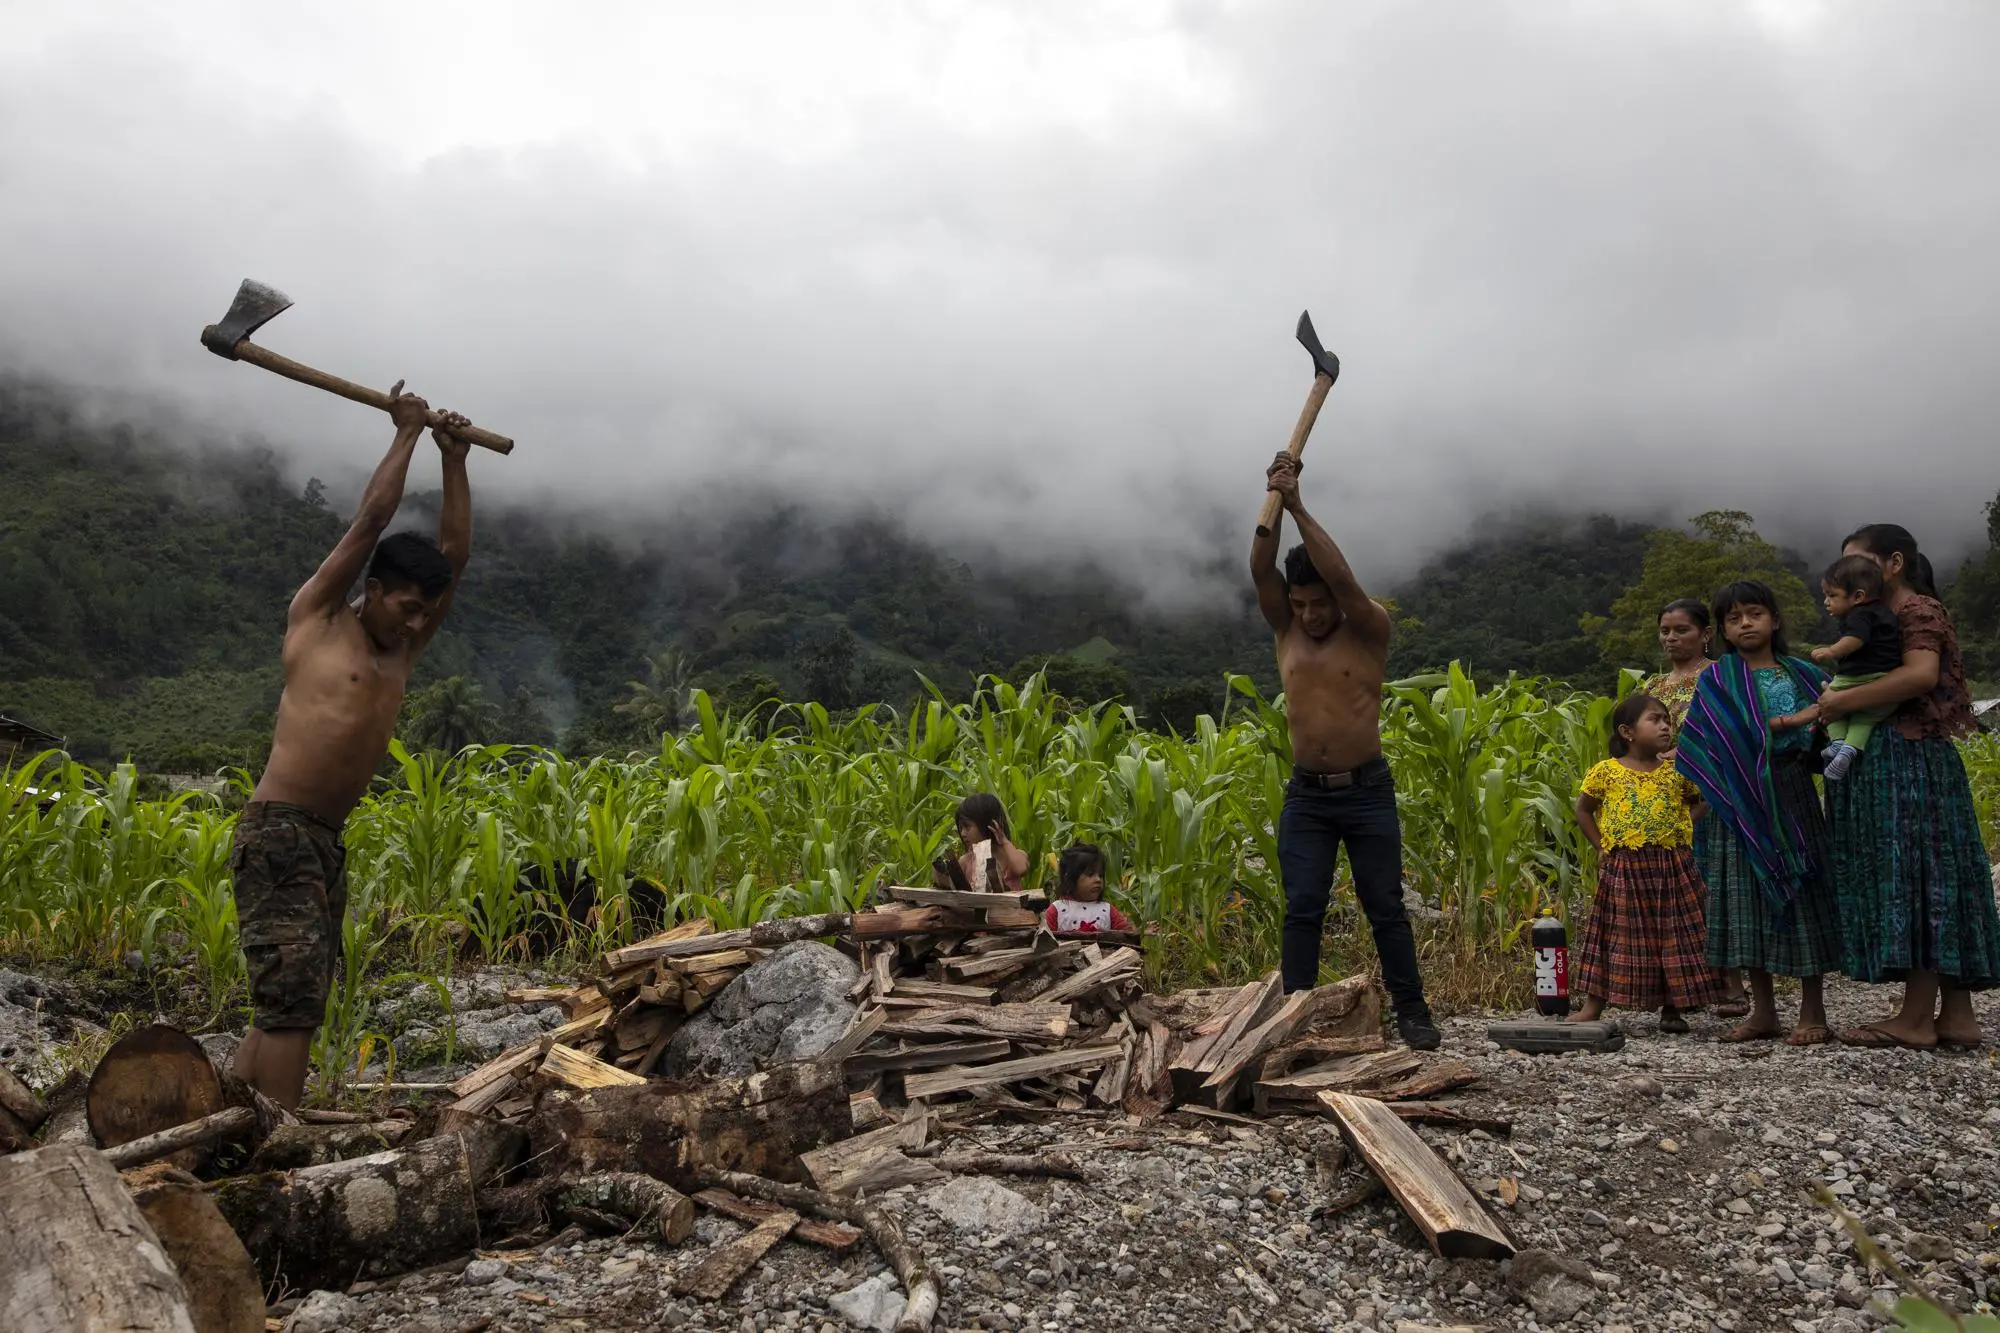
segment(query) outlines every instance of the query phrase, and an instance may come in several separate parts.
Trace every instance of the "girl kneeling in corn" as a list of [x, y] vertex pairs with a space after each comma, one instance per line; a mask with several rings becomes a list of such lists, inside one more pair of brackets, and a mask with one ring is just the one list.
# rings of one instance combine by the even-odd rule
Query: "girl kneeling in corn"
[[1675, 734], [1667, 707], [1649, 694], [1627, 696], [1611, 716], [1610, 758], [1595, 765], [1585, 777], [1576, 810], [1583, 832], [1600, 850], [1598, 893], [1581, 941], [1576, 983], [1585, 1003], [1571, 1021], [1596, 1021], [1608, 1005], [1659, 1009], [1662, 1032], [1687, 1032], [1683, 1010], [1716, 1002], [1723, 993], [1721, 978], [1705, 958], [1704, 886], [1692, 856], [1694, 814], [1700, 795], [1662, 756], [1672, 748]]

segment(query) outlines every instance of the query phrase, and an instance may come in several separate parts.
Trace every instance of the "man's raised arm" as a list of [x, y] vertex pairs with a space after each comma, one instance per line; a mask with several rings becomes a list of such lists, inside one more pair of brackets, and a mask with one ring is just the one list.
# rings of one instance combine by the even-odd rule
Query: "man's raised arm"
[[420, 396], [401, 394], [401, 380], [392, 391], [390, 414], [397, 430], [391, 445], [367, 485], [346, 533], [292, 600], [289, 613], [292, 623], [315, 617], [330, 617], [344, 605], [349, 591], [366, 566], [377, 542], [388, 528], [400, 504], [414, 447], [427, 421], [428, 405]]
[[[1261, 611], [1276, 634], [1283, 635], [1291, 626], [1292, 614], [1287, 587], [1277, 563], [1282, 525], [1282, 514], [1267, 533], [1254, 536], [1250, 559], [1251, 573]], [[1282, 452], [1267, 471], [1267, 489], [1283, 492], [1287, 485], [1296, 488], [1297, 462]]]
[[452, 581], [416, 638], [412, 650], [421, 651], [436, 633], [452, 602], [469, 559], [472, 536], [471, 502], [466, 462], [470, 445], [452, 432], [452, 427], [470, 424], [462, 414], [447, 412], [432, 435], [441, 453], [443, 495], [438, 528], [438, 544], [451, 569]]
[[1285, 506], [1298, 526], [1302, 541], [1314, 567], [1325, 581], [1346, 622], [1362, 635], [1384, 643], [1388, 641], [1391, 627], [1387, 612], [1370, 598], [1360, 586], [1343, 554], [1323, 528], [1306, 510], [1298, 491], [1294, 473], [1290, 488], [1275, 486], [1285, 496]]

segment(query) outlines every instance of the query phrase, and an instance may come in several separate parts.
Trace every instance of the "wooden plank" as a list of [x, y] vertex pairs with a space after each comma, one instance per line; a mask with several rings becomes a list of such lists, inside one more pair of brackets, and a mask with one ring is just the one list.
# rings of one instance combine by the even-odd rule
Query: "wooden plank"
[[1384, 1083], [1371, 1090], [1370, 1095], [1381, 1101], [1423, 1100], [1444, 1092], [1468, 1086], [1478, 1080], [1478, 1070], [1466, 1060], [1453, 1059], [1437, 1062], [1403, 1079]]
[[1229, 1050], [1214, 1052], [1215, 1067], [1198, 1091], [1203, 1102], [1223, 1108], [1233, 1101], [1238, 1080], [1251, 1064], [1276, 1046], [1297, 1036], [1324, 1017], [1347, 1013], [1356, 1007], [1369, 985], [1365, 978], [1349, 978], [1335, 984], [1297, 992], [1283, 998], [1276, 1011], [1262, 1023], [1246, 1032]]
[[1282, 1105], [1293, 1104], [1313, 1105], [1322, 1091], [1356, 1092], [1370, 1089], [1408, 1077], [1422, 1068], [1421, 1057], [1406, 1048], [1397, 1048], [1376, 1053], [1341, 1057], [1278, 1080], [1260, 1081], [1253, 1088], [1253, 1109], [1260, 1115]]
[[1258, 1065], [1256, 1077], [1261, 1081], [1279, 1080], [1304, 1066], [1322, 1064], [1335, 1057], [1378, 1052], [1387, 1049], [1387, 1043], [1380, 1032], [1356, 1036], [1308, 1036], [1284, 1043], [1264, 1055]]
[[1073, 1021], [1070, 1005], [1035, 1002], [927, 1010], [918, 1015], [892, 1017], [880, 1030], [887, 1036], [953, 1036], [962, 1034], [1004, 1036], [1025, 1040], [1055, 1041], [1067, 1037]]
[[849, 913], [830, 913], [813, 916], [775, 919], [737, 930], [669, 940], [674, 932], [605, 954], [605, 966], [612, 972], [637, 963], [750, 947], [773, 947], [798, 940], [839, 934], [846, 930], [851, 917]]
[[1108, 947], [1129, 947], [1144, 950], [1145, 938], [1141, 932], [1104, 929], [1092, 931], [1052, 932], [1052, 938], [1060, 942], [1096, 943]]
[[763, 957], [763, 951], [739, 948], [678, 958], [672, 958], [661, 960], [665, 966], [674, 971], [689, 975], [721, 971], [727, 969], [745, 967]]
[[[756, 1226], [786, 1210], [780, 1206], [759, 1200], [747, 1199], [720, 1188], [708, 1188], [692, 1196], [696, 1202], [732, 1219]], [[809, 1218], [801, 1220], [791, 1233], [791, 1237], [843, 1255], [857, 1246], [865, 1236], [860, 1230], [842, 1223]]]
[[1212, 1074], [1247, 1032], [1270, 1016], [1283, 1001], [1281, 976], [1274, 970], [1263, 982], [1253, 1003], [1240, 1008], [1206, 1051], [1195, 1068], [1205, 1076]]
[[965, 1004], [990, 1005], [997, 1000], [997, 991], [992, 988], [897, 977], [893, 982], [890, 994], [893, 998], [939, 1000]]
[[566, 1046], [552, 1046], [538, 1071], [556, 1078], [569, 1086], [581, 1089], [644, 1084], [646, 1080]]
[[998, 977], [1027, 966], [1050, 963], [1080, 954], [1084, 946], [1080, 940], [1040, 947], [998, 949], [962, 959], [946, 959], [940, 964], [945, 976], [952, 981], [966, 982], [985, 977]]
[[914, 904], [983, 912], [996, 908], [1030, 909], [1047, 904], [1037, 894], [1004, 892], [992, 893], [909, 886], [890, 886], [885, 891], [892, 900]]
[[1253, 982], [1237, 988], [1232, 996], [1227, 998], [1204, 1020], [1187, 1030], [1181, 1049], [1172, 1063], [1177, 1068], [1194, 1069], [1216, 1040], [1245, 1006], [1255, 1003], [1262, 994], [1265, 982]]
[[870, 1074], [883, 1071], [925, 1069], [954, 1064], [980, 1064], [1006, 1057], [1012, 1050], [1012, 1044], [1004, 1039], [986, 1040], [918, 1046], [897, 1050], [860, 1052], [846, 1059], [845, 1067], [848, 1074]]
[[1341, 1126], [1353, 1147], [1391, 1192], [1441, 1257], [1504, 1260], [1513, 1256], [1515, 1245], [1448, 1164], [1388, 1106], [1374, 1099], [1336, 1092], [1322, 1092], [1317, 1100]]
[[1118, 1057], [1121, 1048], [1111, 1045], [1077, 1048], [984, 1065], [974, 1068], [914, 1074], [905, 1079], [905, 1094], [911, 1098], [928, 1098], [1098, 1066]]
[[1040, 997], [1044, 1003], [1069, 1002], [1086, 996], [1104, 987], [1137, 975], [1143, 963], [1142, 955], [1136, 950], [1121, 948], [1081, 971], [1059, 982]]
[[678, 1296], [692, 1294], [706, 1300], [718, 1300], [772, 1248], [800, 1223], [799, 1214], [788, 1209], [781, 1209], [758, 1223], [742, 1236], [712, 1252], [692, 1269], [676, 1275], [671, 1284], [671, 1291]]

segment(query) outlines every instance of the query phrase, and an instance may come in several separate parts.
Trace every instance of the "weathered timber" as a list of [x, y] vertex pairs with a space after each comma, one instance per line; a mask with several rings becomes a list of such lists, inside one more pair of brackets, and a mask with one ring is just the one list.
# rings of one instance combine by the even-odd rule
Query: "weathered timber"
[[986, 1006], [964, 1006], [893, 1017], [879, 1029], [885, 1036], [952, 1036], [966, 1034], [977, 1036], [1004, 1036], [1025, 1041], [1059, 1041], [1070, 1034], [1073, 1013], [1069, 1005], [1035, 1002]]
[[880, 1103], [878, 1093], [872, 1089], [851, 1094], [849, 1100], [851, 1125], [857, 1131], [870, 1130], [893, 1119]]
[[640, 1001], [620, 1012], [613, 1025], [614, 1041], [620, 1053], [642, 1052], [650, 1047], [664, 1034], [670, 1038], [682, 1023], [684, 1015], [673, 1009]]
[[451, 1085], [449, 1090], [461, 1100], [460, 1107], [478, 1113], [491, 1106], [464, 1106], [464, 1100], [533, 1067], [550, 1047], [582, 1040], [597, 1031], [611, 1019], [613, 1011], [608, 1001], [599, 996], [597, 1001], [574, 1018], [534, 1039], [509, 1049]]
[[1281, 1079], [1303, 1066], [1320, 1064], [1335, 1057], [1378, 1052], [1387, 1049], [1386, 1040], [1379, 1031], [1365, 1035], [1349, 1036], [1309, 1036], [1283, 1043], [1266, 1054], [1257, 1065], [1256, 1078], [1261, 1081]]
[[766, 951], [759, 949], [736, 948], [709, 953], [663, 959], [662, 964], [670, 970], [691, 976], [743, 968], [765, 956]]
[[[1246, 1012], [1258, 1004], [1268, 989], [1268, 980], [1246, 984], [1220, 1000], [1210, 1013], [1183, 1034], [1180, 1047], [1170, 1061], [1169, 1070], [1175, 1092], [1184, 1099], [1196, 1091], [1209, 1072], [1201, 1063], [1234, 1023], [1239, 1033], [1248, 1021]], [[1177, 1009], [1214, 993], [1200, 992], [1167, 997], [1166, 1009]]]
[[506, 1124], [489, 1116], [470, 1114], [448, 1105], [439, 1112], [434, 1133], [439, 1136], [456, 1135], [464, 1145], [475, 1189], [483, 1190], [503, 1179], [508, 1172], [520, 1164], [526, 1155], [528, 1140], [527, 1132], [518, 1126]]
[[541, 1094], [529, 1122], [531, 1149], [549, 1174], [636, 1169], [686, 1190], [701, 1170], [754, 1169], [757, 1173], [797, 1178], [799, 1154], [851, 1133], [845, 1079], [838, 1062], [815, 1061], [786, 1064], [750, 1076], [685, 1083], [655, 1081], [576, 1092], [558, 1086]]
[[605, 957], [606, 967], [613, 971], [638, 963], [697, 955], [741, 948], [773, 948], [792, 942], [844, 933], [855, 915], [847, 913], [829, 913], [811, 916], [774, 919], [736, 930], [676, 939], [663, 936], [609, 952]]
[[774, 1181], [735, 1171], [715, 1175], [709, 1183], [743, 1196], [755, 1198], [796, 1210], [849, 1222], [865, 1231], [904, 1285], [907, 1297], [905, 1311], [896, 1326], [896, 1333], [927, 1333], [936, 1317], [942, 1290], [925, 1256], [910, 1243], [894, 1217], [872, 1202], [837, 1198], [820, 1191]]
[[290, 1125], [277, 1127], [250, 1158], [247, 1172], [295, 1169], [379, 1153], [398, 1146], [412, 1131], [415, 1122], [397, 1119], [361, 1124], [333, 1125]]
[[1251, 1064], [1271, 1050], [1328, 1018], [1337, 1018], [1355, 1010], [1371, 987], [1367, 979], [1356, 977], [1330, 985], [1297, 992], [1285, 997], [1271, 1016], [1239, 1038], [1226, 1050], [1215, 1050], [1203, 1063], [1213, 1060], [1214, 1068], [1196, 1092], [1202, 1102], [1223, 1109], [1233, 1104], [1239, 1079]]
[[1063, 979], [1039, 997], [1046, 1003], [1059, 1003], [1079, 1000], [1105, 987], [1137, 976], [1143, 964], [1142, 955], [1136, 950], [1120, 948], [1073, 975]]
[[809, 1179], [818, 1187], [836, 1194], [875, 1193], [906, 1184], [925, 1184], [945, 1179], [942, 1173], [929, 1163], [906, 1156], [904, 1149], [922, 1146], [927, 1132], [929, 1117], [921, 1115], [914, 1120], [850, 1137], [803, 1154], [799, 1162]]
[[301, 1289], [342, 1289], [357, 1278], [398, 1273], [464, 1254], [479, 1242], [473, 1177], [464, 1144], [458, 1135], [431, 1138], [380, 1154], [285, 1172], [270, 1172], [218, 1181], [207, 1187], [223, 1215], [243, 1241], [267, 1284], [282, 1282]]
[[1407, 1077], [1383, 1083], [1369, 1090], [1369, 1095], [1384, 1102], [1422, 1100], [1477, 1082], [1479, 1076], [1475, 1067], [1465, 1060], [1451, 1059], [1432, 1064]]
[[997, 992], [989, 987], [947, 983], [913, 978], [898, 978], [893, 981], [891, 996], [897, 999], [920, 999], [982, 1005], [995, 1003]]
[[583, 1089], [643, 1085], [647, 1080], [571, 1048], [557, 1045], [551, 1047], [537, 1072], [557, 1079], [572, 1088]]
[[1072, 940], [1043, 947], [1031, 947], [990, 950], [977, 955], [943, 960], [940, 970], [951, 980], [965, 982], [980, 978], [1000, 977], [1029, 966], [1048, 966], [1076, 956], [1084, 949], [1084, 942]]
[[1334, 1092], [1320, 1093], [1321, 1106], [1338, 1122], [1358, 1154], [1388, 1188], [1441, 1257], [1504, 1260], [1514, 1255], [1515, 1245], [1447, 1163], [1385, 1104], [1369, 1098]]
[[1086, 1181], [1091, 1178], [1075, 1159], [1063, 1153], [1046, 1152], [1037, 1154], [960, 1153], [944, 1154], [932, 1159], [943, 1170], [956, 1174], [1005, 1174]]
[[845, 1062], [848, 1074], [867, 1074], [884, 1071], [925, 1069], [954, 1064], [977, 1064], [1006, 1057], [1012, 1051], [1011, 1043], [1001, 1037], [989, 1040], [914, 1046], [901, 1049], [864, 1051], [847, 1058]]
[[996, 908], [1033, 909], [1047, 905], [1040, 896], [1024, 892], [999, 892], [993, 893], [907, 886], [891, 886], [884, 890], [889, 898], [901, 902], [982, 912]]
[[[110, 1148], [211, 1115], [225, 1108], [221, 1081], [206, 1052], [188, 1034], [165, 1024], [153, 1024], [126, 1034], [111, 1046], [94, 1069], [85, 1094], [89, 1126], [100, 1146]], [[207, 1159], [207, 1145], [199, 1142], [178, 1152], [175, 1164], [194, 1171]]]
[[621, 1230], [646, 1229], [667, 1245], [680, 1245], [692, 1233], [695, 1217], [694, 1201], [666, 1183], [636, 1172], [604, 1172], [566, 1179], [553, 1191], [552, 1201], [557, 1211], [567, 1216], [612, 1217], [622, 1222]]
[[799, 1214], [789, 1210], [781, 1210], [761, 1220], [748, 1232], [713, 1251], [692, 1269], [676, 1274], [669, 1289], [676, 1295], [692, 1294], [707, 1300], [718, 1300], [772, 1248], [789, 1234], [800, 1220]]
[[[734, 1220], [754, 1226], [784, 1211], [781, 1206], [759, 1200], [747, 1199], [721, 1188], [709, 1187], [692, 1196], [696, 1202]], [[803, 1217], [791, 1232], [792, 1238], [826, 1249], [835, 1254], [846, 1254], [862, 1241], [863, 1233], [848, 1224]]]
[[75, 1333], [79, 1330], [158, 1330], [162, 1333], [196, 1333], [183, 1283], [165, 1249], [109, 1162], [94, 1149], [72, 1144], [57, 1144], [0, 1158], [0, 1318], [9, 1333]]
[[3, 1065], [0, 1065], [0, 1110], [8, 1113], [31, 1135], [46, 1121], [48, 1112], [40, 1098]]
[[1318, 1114], [1318, 1095], [1324, 1091], [1354, 1092], [1373, 1089], [1408, 1077], [1422, 1068], [1422, 1057], [1405, 1047], [1372, 1053], [1336, 1058], [1278, 1080], [1261, 1081], [1253, 1087], [1253, 1110], [1260, 1116], [1284, 1108]]
[[905, 1093], [911, 1098], [928, 1098], [1099, 1066], [1118, 1056], [1120, 1049], [1114, 1045], [1075, 1048], [963, 1069], [953, 1069], [909, 1075], [905, 1081]]
[[264, 1333], [267, 1311], [257, 1270], [244, 1246], [203, 1188], [189, 1180], [156, 1180], [133, 1187], [131, 1195], [178, 1271], [187, 1294], [188, 1310], [197, 1333]]
[[885, 1010], [875, 1008], [858, 1013], [846, 1032], [825, 1051], [820, 1058], [833, 1062], [842, 1061], [859, 1050], [874, 1037], [887, 1021], [888, 1015]]
[[172, 1158], [180, 1165], [187, 1161], [192, 1150], [204, 1149], [223, 1139], [250, 1135], [257, 1127], [256, 1113], [250, 1108], [232, 1107], [191, 1122], [132, 1139], [104, 1150], [104, 1156], [115, 1169], [123, 1170], [164, 1158]]
[[1144, 950], [1145, 938], [1141, 932], [1106, 929], [1086, 931], [1053, 932], [1051, 937], [1060, 942], [1092, 942], [1108, 947], [1127, 947]]

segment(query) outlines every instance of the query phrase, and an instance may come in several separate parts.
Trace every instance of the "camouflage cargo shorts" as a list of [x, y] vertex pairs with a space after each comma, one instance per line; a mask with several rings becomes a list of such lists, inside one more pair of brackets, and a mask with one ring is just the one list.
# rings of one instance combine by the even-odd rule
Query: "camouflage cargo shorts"
[[241, 944], [246, 960], [256, 1028], [266, 1030], [317, 1028], [321, 1023], [336, 963], [340, 957], [346, 900], [345, 852], [340, 829], [302, 808], [275, 802], [251, 802], [239, 816], [230, 860]]

